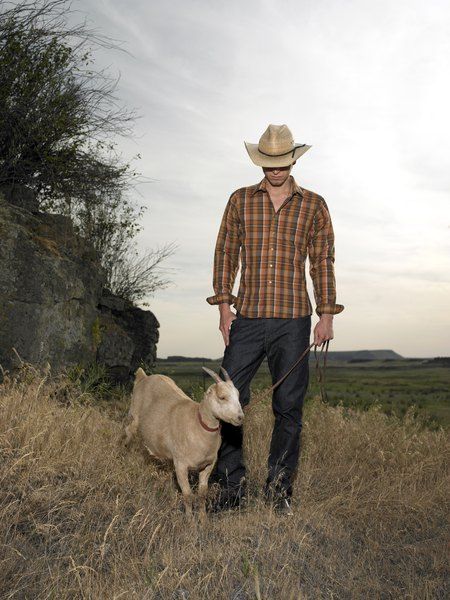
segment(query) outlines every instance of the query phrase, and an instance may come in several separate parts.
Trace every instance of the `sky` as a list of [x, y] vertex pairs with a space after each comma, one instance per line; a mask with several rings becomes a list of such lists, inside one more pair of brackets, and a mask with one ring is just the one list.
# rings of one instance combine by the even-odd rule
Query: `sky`
[[[207, 304], [206, 297], [213, 294], [212, 277], [215, 240], [226, 203], [233, 190], [262, 180], [263, 172], [250, 161], [243, 141], [257, 142], [269, 123], [289, 125], [296, 141], [313, 147], [298, 160], [292, 172], [298, 184], [323, 196], [330, 210], [335, 234], [335, 270], [338, 302], [346, 308], [333, 318], [334, 336], [329, 350], [391, 349], [407, 357], [450, 355], [450, 170], [448, 166], [450, 151], [450, 80], [448, 76], [450, 52], [450, 6], [445, 1], [401, 0], [252, 0], [240, 1], [152, 0], [81, 0], [72, 2], [71, 21], [86, 17], [88, 25], [120, 42], [124, 51], [96, 49], [96, 65], [119, 77], [116, 93], [119, 102], [138, 113], [133, 137], [118, 141], [124, 157], [142, 156], [133, 165], [149, 181], [139, 184], [130, 196], [147, 207], [137, 242], [142, 251], [174, 243], [177, 251], [164, 262], [171, 285], [146, 300], [160, 324], [157, 354], [160, 359], [174, 354], [219, 358], [224, 350], [218, 307]], [[307, 286], [315, 308], [311, 281]], [[238, 292], [239, 272], [233, 292]]]

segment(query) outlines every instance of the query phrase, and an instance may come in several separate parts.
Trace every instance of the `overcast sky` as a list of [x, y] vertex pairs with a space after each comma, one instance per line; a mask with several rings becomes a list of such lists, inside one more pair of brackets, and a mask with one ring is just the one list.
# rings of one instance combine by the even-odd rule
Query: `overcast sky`
[[173, 284], [148, 300], [161, 326], [158, 356], [176, 355], [220, 357], [225, 346], [218, 328], [219, 309], [205, 301], [212, 293], [213, 250], [224, 207], [232, 190], [260, 181], [263, 172], [250, 162], [243, 141], [256, 142], [269, 123], [288, 124], [297, 142], [313, 145], [292, 170], [299, 184], [324, 196], [330, 209], [336, 238], [337, 301], [346, 307], [335, 319], [331, 350], [346, 350], [390, 348], [405, 356], [450, 355], [450, 201], [450, 148], [449, 105], [450, 9], [447, 1], [399, 0], [284, 0], [210, 1], [78, 0], [71, 6], [95, 28], [121, 41], [129, 53], [96, 51], [97, 64], [120, 76], [117, 95], [122, 102], [142, 115], [135, 124], [135, 139], [120, 141], [125, 158], [141, 153], [136, 168], [153, 182], [140, 185], [135, 199], [148, 207], [139, 241], [140, 248], [156, 248], [173, 241], [179, 248], [167, 262]]

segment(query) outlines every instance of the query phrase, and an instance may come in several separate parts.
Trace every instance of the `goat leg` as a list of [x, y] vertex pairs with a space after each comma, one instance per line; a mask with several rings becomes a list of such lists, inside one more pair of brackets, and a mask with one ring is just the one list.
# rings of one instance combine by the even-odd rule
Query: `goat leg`
[[188, 476], [188, 467], [180, 461], [174, 461], [174, 465], [178, 483], [180, 487], [182, 492], [186, 515], [191, 520], [193, 515], [192, 511], [193, 495]]
[[136, 434], [138, 429], [138, 419], [132, 415], [127, 416], [127, 424], [124, 429], [122, 436], [122, 442], [127, 448], [132, 439]]
[[213, 469], [215, 463], [214, 462], [209, 465], [199, 472], [198, 496], [199, 516], [200, 522], [204, 522], [206, 518], [206, 499], [208, 488], [208, 481], [211, 473]]

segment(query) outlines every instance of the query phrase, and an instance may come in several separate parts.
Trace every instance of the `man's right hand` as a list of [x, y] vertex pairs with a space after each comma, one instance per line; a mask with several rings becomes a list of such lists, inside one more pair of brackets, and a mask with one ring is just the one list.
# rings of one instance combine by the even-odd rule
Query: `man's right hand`
[[229, 333], [231, 324], [233, 320], [237, 318], [234, 312], [232, 312], [230, 308], [230, 304], [226, 303], [219, 304], [220, 316], [220, 321], [219, 328], [221, 332], [226, 346], [230, 345], [229, 344]]

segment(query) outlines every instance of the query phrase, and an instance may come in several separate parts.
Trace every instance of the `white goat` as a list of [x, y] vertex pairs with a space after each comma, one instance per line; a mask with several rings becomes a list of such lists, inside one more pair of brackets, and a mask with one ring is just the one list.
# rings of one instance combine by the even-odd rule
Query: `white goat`
[[161, 459], [171, 459], [174, 464], [177, 479], [182, 492], [187, 516], [192, 518], [192, 509], [193, 495], [188, 478], [188, 471], [193, 470], [199, 472], [198, 490], [200, 518], [204, 519], [206, 514], [205, 507], [209, 476], [213, 469], [221, 442], [220, 419], [238, 426], [242, 424], [244, 416], [239, 400], [239, 394], [227, 372], [221, 367], [226, 379], [222, 380], [215, 372], [205, 367], [201, 367], [217, 382], [206, 389], [202, 402], [196, 403], [180, 389], [171, 378], [160, 374], [147, 375], [140, 367], [136, 372], [128, 419], [129, 424], [125, 428], [125, 445], [138, 431], [143, 442], [150, 454]]

